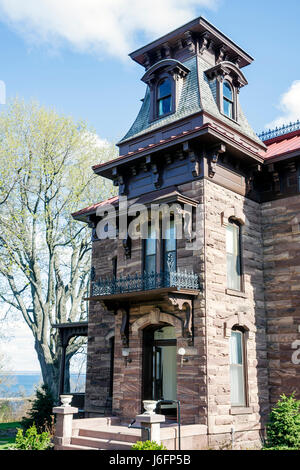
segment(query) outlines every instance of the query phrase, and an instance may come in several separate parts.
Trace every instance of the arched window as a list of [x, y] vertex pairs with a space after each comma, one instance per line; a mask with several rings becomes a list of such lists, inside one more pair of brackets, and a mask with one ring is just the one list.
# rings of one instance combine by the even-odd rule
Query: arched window
[[231, 332], [230, 343], [230, 375], [231, 397], [231, 406], [246, 406], [246, 386], [245, 363], [245, 333], [239, 329], [233, 328]]
[[226, 228], [226, 244], [227, 266], [227, 288], [238, 291], [242, 291], [242, 269], [241, 246], [241, 228], [240, 224], [229, 218], [229, 222]]
[[171, 112], [172, 110], [172, 86], [170, 78], [166, 78], [159, 82], [159, 83], [157, 87], [157, 113], [159, 117], [160, 117]]
[[224, 81], [223, 88], [223, 111], [225, 115], [232, 119], [234, 118], [234, 106], [233, 91], [231, 86], [228, 81]]

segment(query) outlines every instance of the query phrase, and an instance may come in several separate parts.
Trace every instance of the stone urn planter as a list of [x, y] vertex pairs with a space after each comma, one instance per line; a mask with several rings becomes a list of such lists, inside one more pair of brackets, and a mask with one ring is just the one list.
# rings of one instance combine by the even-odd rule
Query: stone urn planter
[[149, 400], [144, 400], [143, 403], [144, 408], [146, 411], [145, 410], [144, 415], [151, 415], [155, 414], [155, 410], [157, 405], [157, 401]]
[[60, 395], [60, 399], [63, 407], [66, 407], [71, 406], [71, 402], [73, 397], [73, 395]]

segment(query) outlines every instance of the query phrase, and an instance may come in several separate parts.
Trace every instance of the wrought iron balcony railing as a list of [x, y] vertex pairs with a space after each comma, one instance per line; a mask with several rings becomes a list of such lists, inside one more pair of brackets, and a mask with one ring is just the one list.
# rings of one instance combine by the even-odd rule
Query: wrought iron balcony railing
[[97, 281], [92, 281], [92, 296], [103, 296], [135, 292], [147, 291], [164, 288], [188, 289], [193, 290], [200, 290], [199, 275], [192, 273], [190, 273], [186, 272], [166, 272], [137, 274], [132, 276], [129, 275], [124, 277], [116, 278], [102, 278]]

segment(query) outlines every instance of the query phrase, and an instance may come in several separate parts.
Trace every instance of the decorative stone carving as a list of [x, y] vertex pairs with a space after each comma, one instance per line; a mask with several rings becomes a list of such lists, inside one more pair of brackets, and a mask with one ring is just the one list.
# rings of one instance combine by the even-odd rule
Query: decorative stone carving
[[121, 314], [122, 316], [122, 321], [120, 331], [122, 342], [123, 347], [128, 347], [129, 345], [129, 313], [124, 309], [119, 309], [117, 312], [117, 314]]
[[169, 298], [172, 305], [177, 306], [180, 310], [185, 312], [185, 320], [183, 326], [183, 337], [188, 338], [189, 340], [188, 344], [192, 346], [193, 340], [193, 311], [192, 300], [175, 295], [169, 296]]

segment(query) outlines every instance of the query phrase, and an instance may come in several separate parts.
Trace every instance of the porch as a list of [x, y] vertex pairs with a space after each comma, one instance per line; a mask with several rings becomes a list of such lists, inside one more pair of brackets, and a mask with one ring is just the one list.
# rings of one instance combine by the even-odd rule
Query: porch
[[[100, 418], [78, 419], [72, 421], [72, 432], [68, 443], [55, 444], [55, 450], [131, 450], [134, 443], [142, 440], [142, 429], [128, 429], [129, 423], [116, 417], [104, 417]], [[207, 448], [207, 427], [203, 425], [186, 425], [181, 427], [181, 450], [198, 450]], [[178, 424], [173, 422], [166, 422], [161, 424], [160, 433], [161, 443], [169, 450], [179, 450]]]

